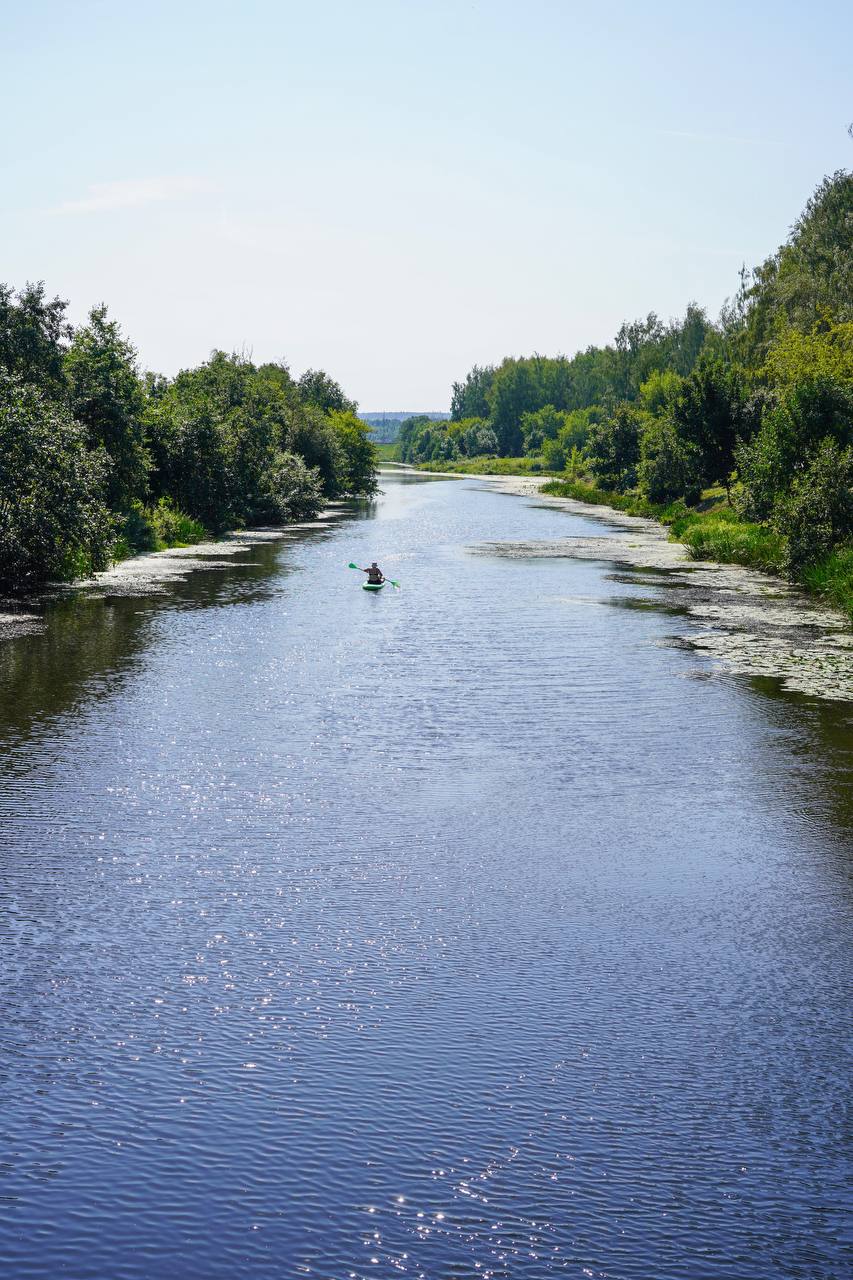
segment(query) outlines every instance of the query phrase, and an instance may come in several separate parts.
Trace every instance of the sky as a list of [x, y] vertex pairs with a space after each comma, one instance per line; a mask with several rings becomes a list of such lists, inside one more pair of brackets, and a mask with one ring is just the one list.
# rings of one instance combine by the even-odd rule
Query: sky
[[109, 1], [0, 0], [0, 193], [0, 280], [17, 287], [36, 279], [68, 301], [75, 324], [103, 301], [136, 346], [142, 367], [169, 374], [205, 360], [214, 347], [287, 363], [296, 376], [308, 367], [326, 369], [366, 411], [447, 409], [453, 380], [507, 355], [567, 353], [612, 339], [621, 322], [654, 312], [668, 320], [695, 300], [714, 316], [736, 288], [741, 264], [756, 265], [779, 245], [823, 176], [853, 165], [853, 7], [832, 1], [716, 4], [511, 0], [478, 3], [389, 0]]

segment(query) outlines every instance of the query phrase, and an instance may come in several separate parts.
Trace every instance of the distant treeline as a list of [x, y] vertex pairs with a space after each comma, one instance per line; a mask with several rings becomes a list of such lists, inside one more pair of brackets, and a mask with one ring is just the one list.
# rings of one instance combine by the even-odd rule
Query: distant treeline
[[86, 324], [74, 329], [66, 320], [67, 302], [48, 298], [42, 283], [18, 292], [0, 284], [0, 591], [27, 591], [48, 580], [67, 580], [96, 571], [131, 553], [194, 541], [229, 527], [281, 522], [315, 515], [326, 498], [374, 492], [377, 454], [368, 430], [337, 383], [324, 372], [311, 370], [295, 381], [284, 364], [256, 365], [243, 357], [215, 350], [206, 363], [170, 379], [140, 371], [135, 350], [103, 306], [93, 309]]
[[616, 494], [631, 494], [645, 502], [695, 507], [714, 485], [728, 494], [728, 514], [764, 527], [777, 540], [777, 565], [796, 575], [832, 554], [848, 565], [853, 590], [853, 175], [841, 170], [820, 184], [782, 247], [752, 272], [742, 271], [739, 289], [714, 323], [693, 303], [682, 318], [664, 324], [656, 315], [622, 325], [612, 344], [588, 348], [572, 357], [508, 357], [498, 365], [476, 366], [453, 389], [450, 423], [412, 417], [401, 426], [397, 453], [402, 461], [446, 464], [480, 456], [518, 457], [520, 466], [559, 473]]
[[431, 412], [424, 414], [415, 413], [411, 411], [384, 412], [362, 413], [361, 418], [371, 426], [371, 437], [379, 443], [394, 443], [397, 439], [402, 422], [413, 417], [424, 417], [430, 420], [437, 421], [449, 419], [450, 414], [445, 412]]

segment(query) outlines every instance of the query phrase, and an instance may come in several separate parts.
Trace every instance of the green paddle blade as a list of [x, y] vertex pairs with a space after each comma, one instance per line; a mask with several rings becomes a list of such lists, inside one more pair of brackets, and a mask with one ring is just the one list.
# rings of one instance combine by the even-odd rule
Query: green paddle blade
[[350, 562], [348, 566], [351, 569], [359, 569], [359, 566], [351, 562]]

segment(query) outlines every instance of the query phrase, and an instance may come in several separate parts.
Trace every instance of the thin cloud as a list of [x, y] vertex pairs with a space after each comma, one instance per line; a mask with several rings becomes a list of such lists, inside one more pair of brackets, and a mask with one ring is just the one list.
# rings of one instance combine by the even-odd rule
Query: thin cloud
[[712, 132], [708, 133], [679, 130], [659, 130], [653, 131], [659, 136], [685, 139], [698, 142], [729, 143], [751, 145], [765, 145], [769, 143], [768, 139], [730, 135]]
[[132, 208], [154, 203], [175, 201], [200, 193], [208, 193], [216, 189], [207, 179], [190, 176], [174, 176], [91, 184], [85, 197], [75, 200], [66, 201], [49, 211], [56, 214], [101, 212]]

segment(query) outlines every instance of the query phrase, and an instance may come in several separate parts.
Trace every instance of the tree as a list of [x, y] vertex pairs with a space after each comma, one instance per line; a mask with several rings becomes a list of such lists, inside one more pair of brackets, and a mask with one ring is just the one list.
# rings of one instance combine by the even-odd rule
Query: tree
[[147, 488], [148, 459], [143, 436], [144, 391], [138, 375], [136, 351], [122, 336], [119, 324], [107, 318], [107, 308], [102, 305], [91, 310], [89, 324], [76, 330], [64, 360], [70, 406], [75, 417], [85, 428], [90, 449], [103, 448], [111, 462], [107, 485], [107, 502], [116, 511], [126, 511], [133, 500], [144, 498]]
[[492, 383], [495, 371], [492, 366], [482, 367], [475, 365], [462, 382], [454, 382], [452, 387], [451, 408], [451, 420], [460, 421], [469, 418], [486, 418], [489, 412], [488, 393]]
[[639, 435], [645, 417], [641, 411], [626, 403], [617, 406], [612, 416], [591, 428], [588, 443], [591, 470], [603, 487], [622, 492], [634, 487], [637, 481], [637, 468], [640, 457]]
[[805, 468], [794, 477], [789, 493], [778, 494], [773, 513], [773, 524], [786, 540], [786, 568], [796, 573], [806, 565], [823, 557], [836, 546], [853, 538], [853, 447], [843, 448], [835, 439], [825, 438], [820, 444]]
[[305, 403], [313, 405], [327, 415], [335, 412], [356, 413], [358, 404], [346, 397], [339, 384], [323, 371], [308, 369], [299, 379], [297, 385], [300, 396]]
[[342, 493], [368, 495], [376, 491], [377, 450], [370, 437], [369, 427], [352, 412], [336, 412], [331, 414], [330, 421], [340, 449], [342, 460], [340, 484]]
[[309, 467], [303, 458], [290, 452], [278, 452], [268, 473], [265, 488], [266, 509], [260, 515], [271, 522], [284, 522], [300, 519], [312, 519], [323, 506], [323, 488], [321, 478], [316, 468]]
[[114, 533], [113, 523], [102, 496], [107, 460], [102, 450], [88, 450], [83, 429], [73, 421], [66, 407], [19, 379], [0, 374], [0, 589], [12, 591], [31, 589], [51, 579], [67, 580], [107, 567]]
[[522, 414], [521, 419], [524, 453], [535, 454], [541, 450], [544, 440], [555, 440], [566, 423], [566, 414], [558, 411], [552, 404], [547, 404], [540, 409]]
[[488, 395], [490, 421], [498, 441], [499, 453], [504, 456], [514, 456], [520, 453], [523, 443], [521, 420], [524, 414], [539, 407], [536, 384], [528, 361], [506, 360], [495, 373]]
[[650, 417], [643, 424], [640, 436], [640, 459], [638, 469], [638, 483], [641, 493], [654, 503], [669, 503], [682, 496], [689, 505], [694, 505], [701, 496], [702, 461], [700, 452], [696, 446], [680, 437], [673, 423], [665, 418]]
[[747, 400], [742, 373], [737, 366], [729, 365], [718, 359], [708, 358], [702, 360], [692, 374], [684, 380], [671, 408], [672, 420], [681, 439], [694, 445], [701, 455], [703, 484], [724, 483], [728, 492], [735, 461], [735, 450], [739, 441], [750, 439], [756, 426]]
[[728, 320], [732, 340], [745, 362], [759, 365], [781, 328], [791, 326], [808, 332], [814, 325], [853, 321], [853, 254], [850, 247], [853, 234], [853, 174], [840, 170], [822, 180], [792, 229], [788, 241], [751, 273], [744, 272], [739, 293], [729, 311]]
[[211, 530], [226, 528], [233, 518], [228, 481], [226, 441], [220, 420], [211, 406], [201, 397], [182, 396], [173, 383], [169, 393], [151, 407], [148, 417], [148, 439], [154, 466], [151, 478], [151, 487], [155, 497], [173, 498], [179, 508]]
[[671, 369], [665, 370], [654, 370], [646, 381], [639, 387], [639, 402], [645, 411], [656, 416], [666, 415], [671, 409], [682, 386], [683, 379]]
[[66, 318], [67, 303], [56, 297], [51, 300], [46, 299], [44, 283], [28, 284], [15, 297], [14, 290], [0, 283], [0, 370], [40, 387], [46, 394], [56, 397], [64, 395], [65, 387], [63, 364], [64, 347], [73, 330]]

